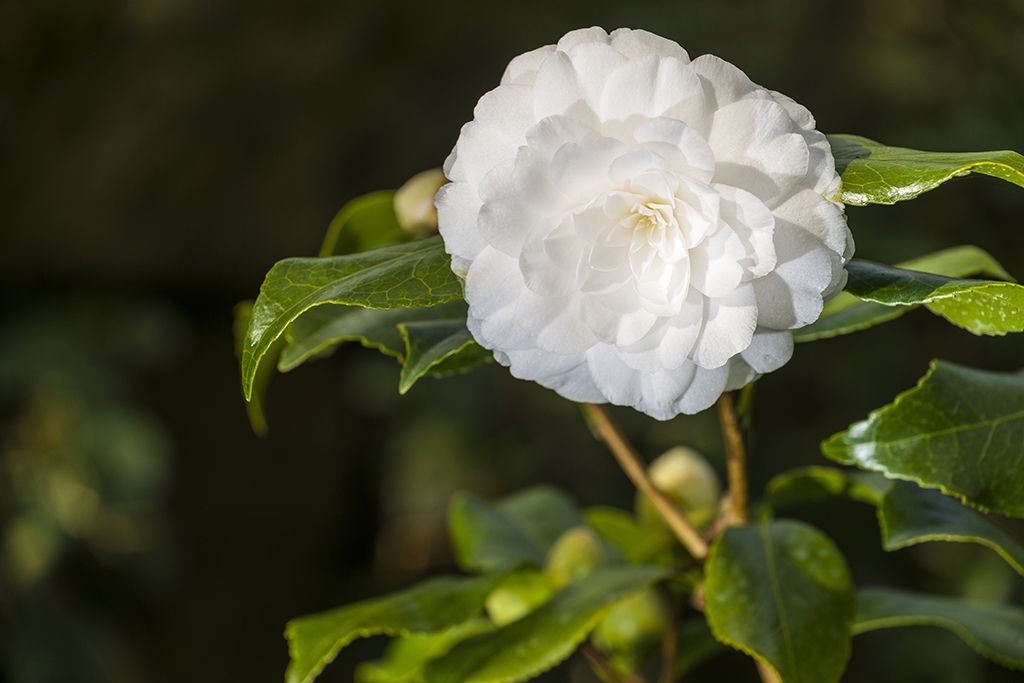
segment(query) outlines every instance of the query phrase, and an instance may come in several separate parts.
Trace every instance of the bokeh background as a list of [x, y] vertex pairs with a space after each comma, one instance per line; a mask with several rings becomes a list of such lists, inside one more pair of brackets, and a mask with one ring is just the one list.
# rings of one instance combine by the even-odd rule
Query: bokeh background
[[[5, 0], [0, 6], [0, 676], [11, 683], [280, 681], [287, 657], [281, 629], [288, 618], [399, 587], [452, 565], [444, 530], [445, 502], [456, 489], [493, 497], [536, 482], [556, 482], [586, 503], [632, 504], [632, 490], [568, 403], [493, 366], [461, 378], [424, 381], [400, 399], [394, 362], [357, 346], [278, 378], [269, 398], [270, 435], [253, 437], [240, 399], [231, 335], [232, 304], [255, 294], [264, 273], [277, 258], [314, 253], [329, 219], [346, 200], [367, 191], [397, 186], [415, 172], [441, 164], [479, 95], [495, 85], [508, 59], [584, 25], [643, 27], [678, 40], [694, 55], [712, 51], [812, 109], [824, 131], [860, 133], [893, 144], [943, 150], [1024, 148], [1024, 0], [866, 0], [687, 1], [523, 0], [514, 3], [297, 0]], [[874, 331], [800, 347], [790, 366], [760, 382], [754, 418], [753, 485], [786, 467], [823, 462], [817, 442], [912, 385], [934, 356], [1001, 371], [1024, 366], [1021, 339], [978, 339], [920, 311]], [[849, 210], [860, 256], [890, 262], [970, 241], [987, 249], [1024, 277], [1024, 192], [989, 178], [966, 178], [905, 205]], [[991, 552], [949, 543], [883, 554], [870, 509], [841, 503], [798, 512], [836, 537], [858, 581], [1021, 602], [1021, 581]], [[847, 681], [953, 683], [1021, 680], [981, 659], [944, 631], [911, 628], [858, 637]], [[676, 443], [696, 446], [721, 467], [720, 441], [710, 415], [659, 423], [622, 413], [632, 437], [650, 457]], [[695, 673], [693, 681], [755, 680], [747, 659], [726, 655]], [[369, 640], [346, 650], [322, 680], [351, 681], [354, 662], [376, 655], [382, 643]], [[586, 680], [564, 666], [550, 680]]]

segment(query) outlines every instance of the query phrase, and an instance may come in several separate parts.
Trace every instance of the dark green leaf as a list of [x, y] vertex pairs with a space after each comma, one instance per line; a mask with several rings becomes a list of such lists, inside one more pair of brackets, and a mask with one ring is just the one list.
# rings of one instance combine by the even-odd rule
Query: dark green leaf
[[930, 152], [887, 146], [863, 137], [851, 135], [828, 135], [842, 181], [841, 201], [850, 205], [889, 204], [911, 199], [942, 184], [948, 180], [974, 172], [1000, 178], [1024, 187], [1024, 157], [1013, 151], [1001, 151], [958, 153]]
[[242, 371], [243, 389], [247, 398], [251, 396], [253, 379], [267, 351], [293, 321], [308, 310], [323, 304], [343, 304], [368, 308], [385, 309], [432, 306], [462, 299], [462, 284], [449, 268], [449, 260], [439, 237], [345, 256], [287, 259], [276, 264], [267, 275], [253, 308], [251, 322], [242, 353]]
[[857, 613], [853, 628], [855, 634], [881, 629], [909, 626], [937, 626], [953, 632], [978, 653], [1005, 666], [1016, 669], [1024, 669], [1024, 610], [1009, 606], [971, 602], [881, 588], [864, 588], [857, 592]]
[[430, 663], [425, 672], [425, 683], [512, 683], [530, 679], [551, 668], [567, 658], [597, 625], [616, 603], [668, 575], [667, 569], [634, 565], [600, 568], [562, 590], [543, 606], [521, 619], [496, 630], [461, 642], [445, 656]]
[[307, 683], [315, 679], [327, 664], [333, 660], [341, 649], [357, 638], [383, 634], [394, 635], [441, 632], [467, 622], [480, 614], [487, 596], [501, 576], [493, 575], [473, 578], [443, 577], [432, 579], [408, 590], [342, 607], [324, 613], [299, 618], [289, 622], [286, 631], [291, 659], [287, 674], [287, 683]]
[[971, 542], [985, 546], [999, 554], [1019, 573], [1024, 574], [1024, 547], [1005, 531], [982, 515], [961, 505], [954, 500], [936, 491], [923, 489], [906, 482], [896, 482], [884, 499], [879, 511], [885, 550], [894, 550], [924, 542], [935, 541]]
[[466, 326], [465, 315], [458, 317], [406, 322], [399, 325], [399, 330], [405, 342], [405, 361], [400, 375], [399, 392], [405, 394], [416, 381], [428, 373], [453, 374], [466, 371], [493, 358], [490, 352], [479, 346], [473, 339]]
[[550, 547], [566, 531], [583, 523], [582, 514], [573, 501], [561, 491], [549, 486], [538, 486], [516, 494], [494, 505], [464, 494], [453, 497], [449, 513], [449, 525], [456, 558], [461, 568], [471, 571], [499, 571], [530, 563], [540, 566], [544, 564]]
[[[918, 307], [918, 305], [893, 306], [862, 300], [847, 292], [842, 292], [830, 300], [825, 306], [821, 316], [815, 323], [795, 331], [794, 338], [798, 343], [834, 337], [866, 329], [896, 318]], [[959, 246], [937, 252], [899, 264], [897, 268], [941, 275], [956, 278], [980, 275], [1010, 281], [1014, 280], [993, 257], [982, 249], [972, 246]]]
[[331, 222], [319, 253], [321, 257], [341, 255], [370, 250], [392, 244], [408, 241], [410, 237], [402, 229], [395, 213], [394, 204], [395, 191], [385, 190], [375, 192], [355, 198], [344, 205]]
[[978, 370], [934, 360], [928, 373], [916, 387], [900, 395], [893, 403], [873, 412], [869, 417], [823, 443], [823, 454], [836, 461], [883, 473], [890, 478], [910, 480], [928, 488], [937, 488], [980, 508], [1015, 516], [1024, 516], [1024, 470], [1020, 466], [1024, 453], [1024, 373], [1001, 373]]
[[750, 654], [771, 666], [785, 683], [828, 683], [839, 681], [850, 653], [850, 625], [854, 608], [853, 585], [844, 559], [829, 539], [813, 527], [789, 520], [779, 520], [746, 527], [729, 527], [714, 543], [706, 564], [705, 613], [712, 631], [718, 640]]
[[355, 676], [357, 683], [418, 683], [422, 680], [423, 670], [430, 661], [444, 655], [459, 642], [468, 638], [493, 629], [494, 625], [486, 618], [471, 620], [447, 630], [436, 633], [424, 634], [413, 634], [396, 638], [390, 643], [381, 660], [361, 664], [358, 668]]

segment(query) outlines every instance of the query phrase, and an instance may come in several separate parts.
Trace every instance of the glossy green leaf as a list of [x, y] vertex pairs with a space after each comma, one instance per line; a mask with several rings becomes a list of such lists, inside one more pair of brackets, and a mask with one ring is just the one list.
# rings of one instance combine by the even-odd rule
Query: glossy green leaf
[[564, 532], [583, 523], [582, 514], [574, 502], [560, 490], [549, 486], [538, 486], [515, 494], [494, 505], [466, 494], [457, 495], [452, 500], [449, 512], [449, 525], [455, 556], [460, 567], [469, 571], [499, 571], [530, 563], [540, 566], [545, 563], [549, 549]]
[[429, 580], [414, 587], [397, 593], [348, 605], [324, 613], [298, 618], [288, 623], [286, 630], [291, 660], [287, 673], [287, 683], [307, 683], [315, 678], [340, 650], [357, 638], [379, 635], [405, 635], [413, 633], [435, 633], [447, 630], [473, 619], [480, 614], [487, 596], [501, 576], [494, 575], [478, 577], [442, 577]]
[[771, 666], [785, 683], [828, 683], [839, 681], [850, 654], [850, 625], [854, 608], [853, 586], [844, 558], [826, 536], [809, 525], [789, 520], [778, 520], [751, 526], [729, 528], [714, 542], [706, 564], [705, 613], [712, 632], [719, 641], [748, 653]]
[[466, 371], [491, 359], [493, 355], [474, 341], [466, 326], [465, 314], [460, 317], [440, 318], [429, 320], [404, 322], [398, 326], [405, 343], [405, 358], [400, 377], [399, 392], [405, 394], [416, 381], [428, 373], [453, 374]]
[[849, 276], [846, 291], [861, 299], [889, 306], [903, 306], [924, 304], [932, 311], [958, 326], [978, 335], [1003, 335], [1007, 333], [1024, 331], [1024, 286], [1010, 282], [954, 278], [896, 268], [854, 258], [847, 266]]
[[392, 244], [408, 241], [410, 237], [402, 229], [395, 212], [394, 203], [395, 190], [385, 190], [371, 193], [355, 198], [344, 205], [331, 222], [319, 253], [321, 257], [341, 255], [370, 250]]
[[853, 205], [890, 204], [914, 198], [956, 177], [977, 173], [996, 177], [1024, 187], [1024, 157], [1013, 151], [971, 152], [965, 153], [931, 152], [888, 146], [860, 136], [840, 134], [828, 136], [838, 171], [842, 178], [841, 202]]
[[291, 323], [308, 310], [324, 304], [338, 304], [384, 309], [432, 306], [462, 299], [462, 284], [449, 268], [449, 260], [439, 237], [345, 256], [287, 259], [276, 264], [267, 275], [253, 308], [251, 321], [242, 352], [242, 377], [245, 396], [251, 397], [253, 379], [267, 351]]
[[[834, 337], [866, 329], [897, 318], [920, 306], [916, 304], [893, 306], [860, 299], [849, 292], [841, 292], [825, 304], [821, 317], [814, 323], [794, 332], [794, 338], [797, 343]], [[976, 246], [958, 246], [897, 264], [897, 268], [957, 278], [979, 275], [1013, 282], [1013, 279], [991, 255]]]
[[482, 618], [471, 620], [447, 630], [436, 633], [422, 634], [412, 634], [395, 638], [388, 646], [381, 660], [361, 664], [357, 669], [355, 678], [357, 683], [418, 683], [422, 681], [423, 671], [429, 662], [446, 654], [458, 643], [468, 638], [493, 629], [494, 625], [487, 619]]
[[889, 486], [889, 482], [878, 475], [823, 466], [808, 466], [787, 471], [776, 476], [768, 482], [765, 490], [767, 501], [773, 509], [783, 509], [795, 505], [816, 502], [836, 497], [843, 497], [876, 505], [880, 504]]
[[1024, 574], [1024, 547], [1004, 530], [980, 514], [961, 505], [956, 501], [936, 491], [923, 489], [906, 482], [896, 482], [883, 501], [879, 511], [884, 546], [886, 550], [894, 550], [930, 541], [947, 541], [976, 543], [989, 548], [999, 554], [1019, 573]]
[[562, 590], [543, 606], [521, 619], [496, 630], [461, 642], [445, 656], [430, 663], [425, 670], [424, 683], [511, 683], [528, 680], [551, 668], [567, 658], [597, 625], [615, 604], [668, 575], [668, 569], [634, 565], [600, 568]]
[[977, 507], [1014, 516], [1024, 516], [1024, 470], [1020, 466], [1024, 453], [1024, 372], [1002, 373], [978, 370], [934, 360], [927, 375], [912, 389], [898, 396], [893, 403], [875, 411], [865, 420], [830, 438], [821, 445], [824, 454], [835, 461], [882, 473], [890, 478], [911, 480], [926, 488], [937, 488]]
[[1005, 666], [1016, 669], [1024, 669], [1024, 610], [1017, 607], [980, 603], [881, 588], [863, 588], [857, 592], [857, 612], [853, 627], [854, 634], [859, 634], [875, 630], [909, 626], [932, 626], [944, 628], [954, 633], [978, 653]]
[[[243, 395], [245, 405], [251, 428], [256, 435], [263, 436], [268, 432], [268, 424], [266, 416], [265, 405], [267, 392], [274, 373], [274, 363], [282, 351], [283, 342], [279, 339], [268, 349], [266, 356], [270, 361], [258, 369], [253, 381], [252, 391], [248, 399]], [[250, 324], [253, 301], [243, 301], [236, 305], [234, 312], [234, 335], [237, 358], [241, 361], [245, 337]]]

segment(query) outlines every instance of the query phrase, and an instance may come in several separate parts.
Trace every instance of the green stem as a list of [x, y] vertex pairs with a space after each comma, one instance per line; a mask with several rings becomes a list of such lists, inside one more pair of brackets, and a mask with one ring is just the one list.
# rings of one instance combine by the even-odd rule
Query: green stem
[[727, 470], [729, 485], [729, 491], [727, 524], [744, 524], [748, 519], [748, 492], [745, 445], [738, 421], [732, 391], [722, 394], [718, 402], [718, 410], [727, 456]]

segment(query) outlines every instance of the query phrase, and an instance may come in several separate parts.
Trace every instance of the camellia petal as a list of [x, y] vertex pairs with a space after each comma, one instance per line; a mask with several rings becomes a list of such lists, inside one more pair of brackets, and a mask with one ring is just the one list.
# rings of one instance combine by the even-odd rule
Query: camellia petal
[[465, 278], [470, 331], [515, 377], [538, 382], [572, 400], [628, 405], [661, 420], [706, 409], [720, 396], [786, 364], [793, 352], [792, 330], [819, 317], [824, 300], [842, 287], [853, 245], [837, 195], [840, 183], [827, 139], [815, 129], [812, 114], [788, 97], [754, 84], [736, 67], [710, 54], [693, 59], [675, 42], [641, 30], [589, 28], [571, 32], [556, 43], [513, 58], [496, 89], [483, 95], [444, 168], [451, 182], [437, 194], [439, 228], [456, 273]]

